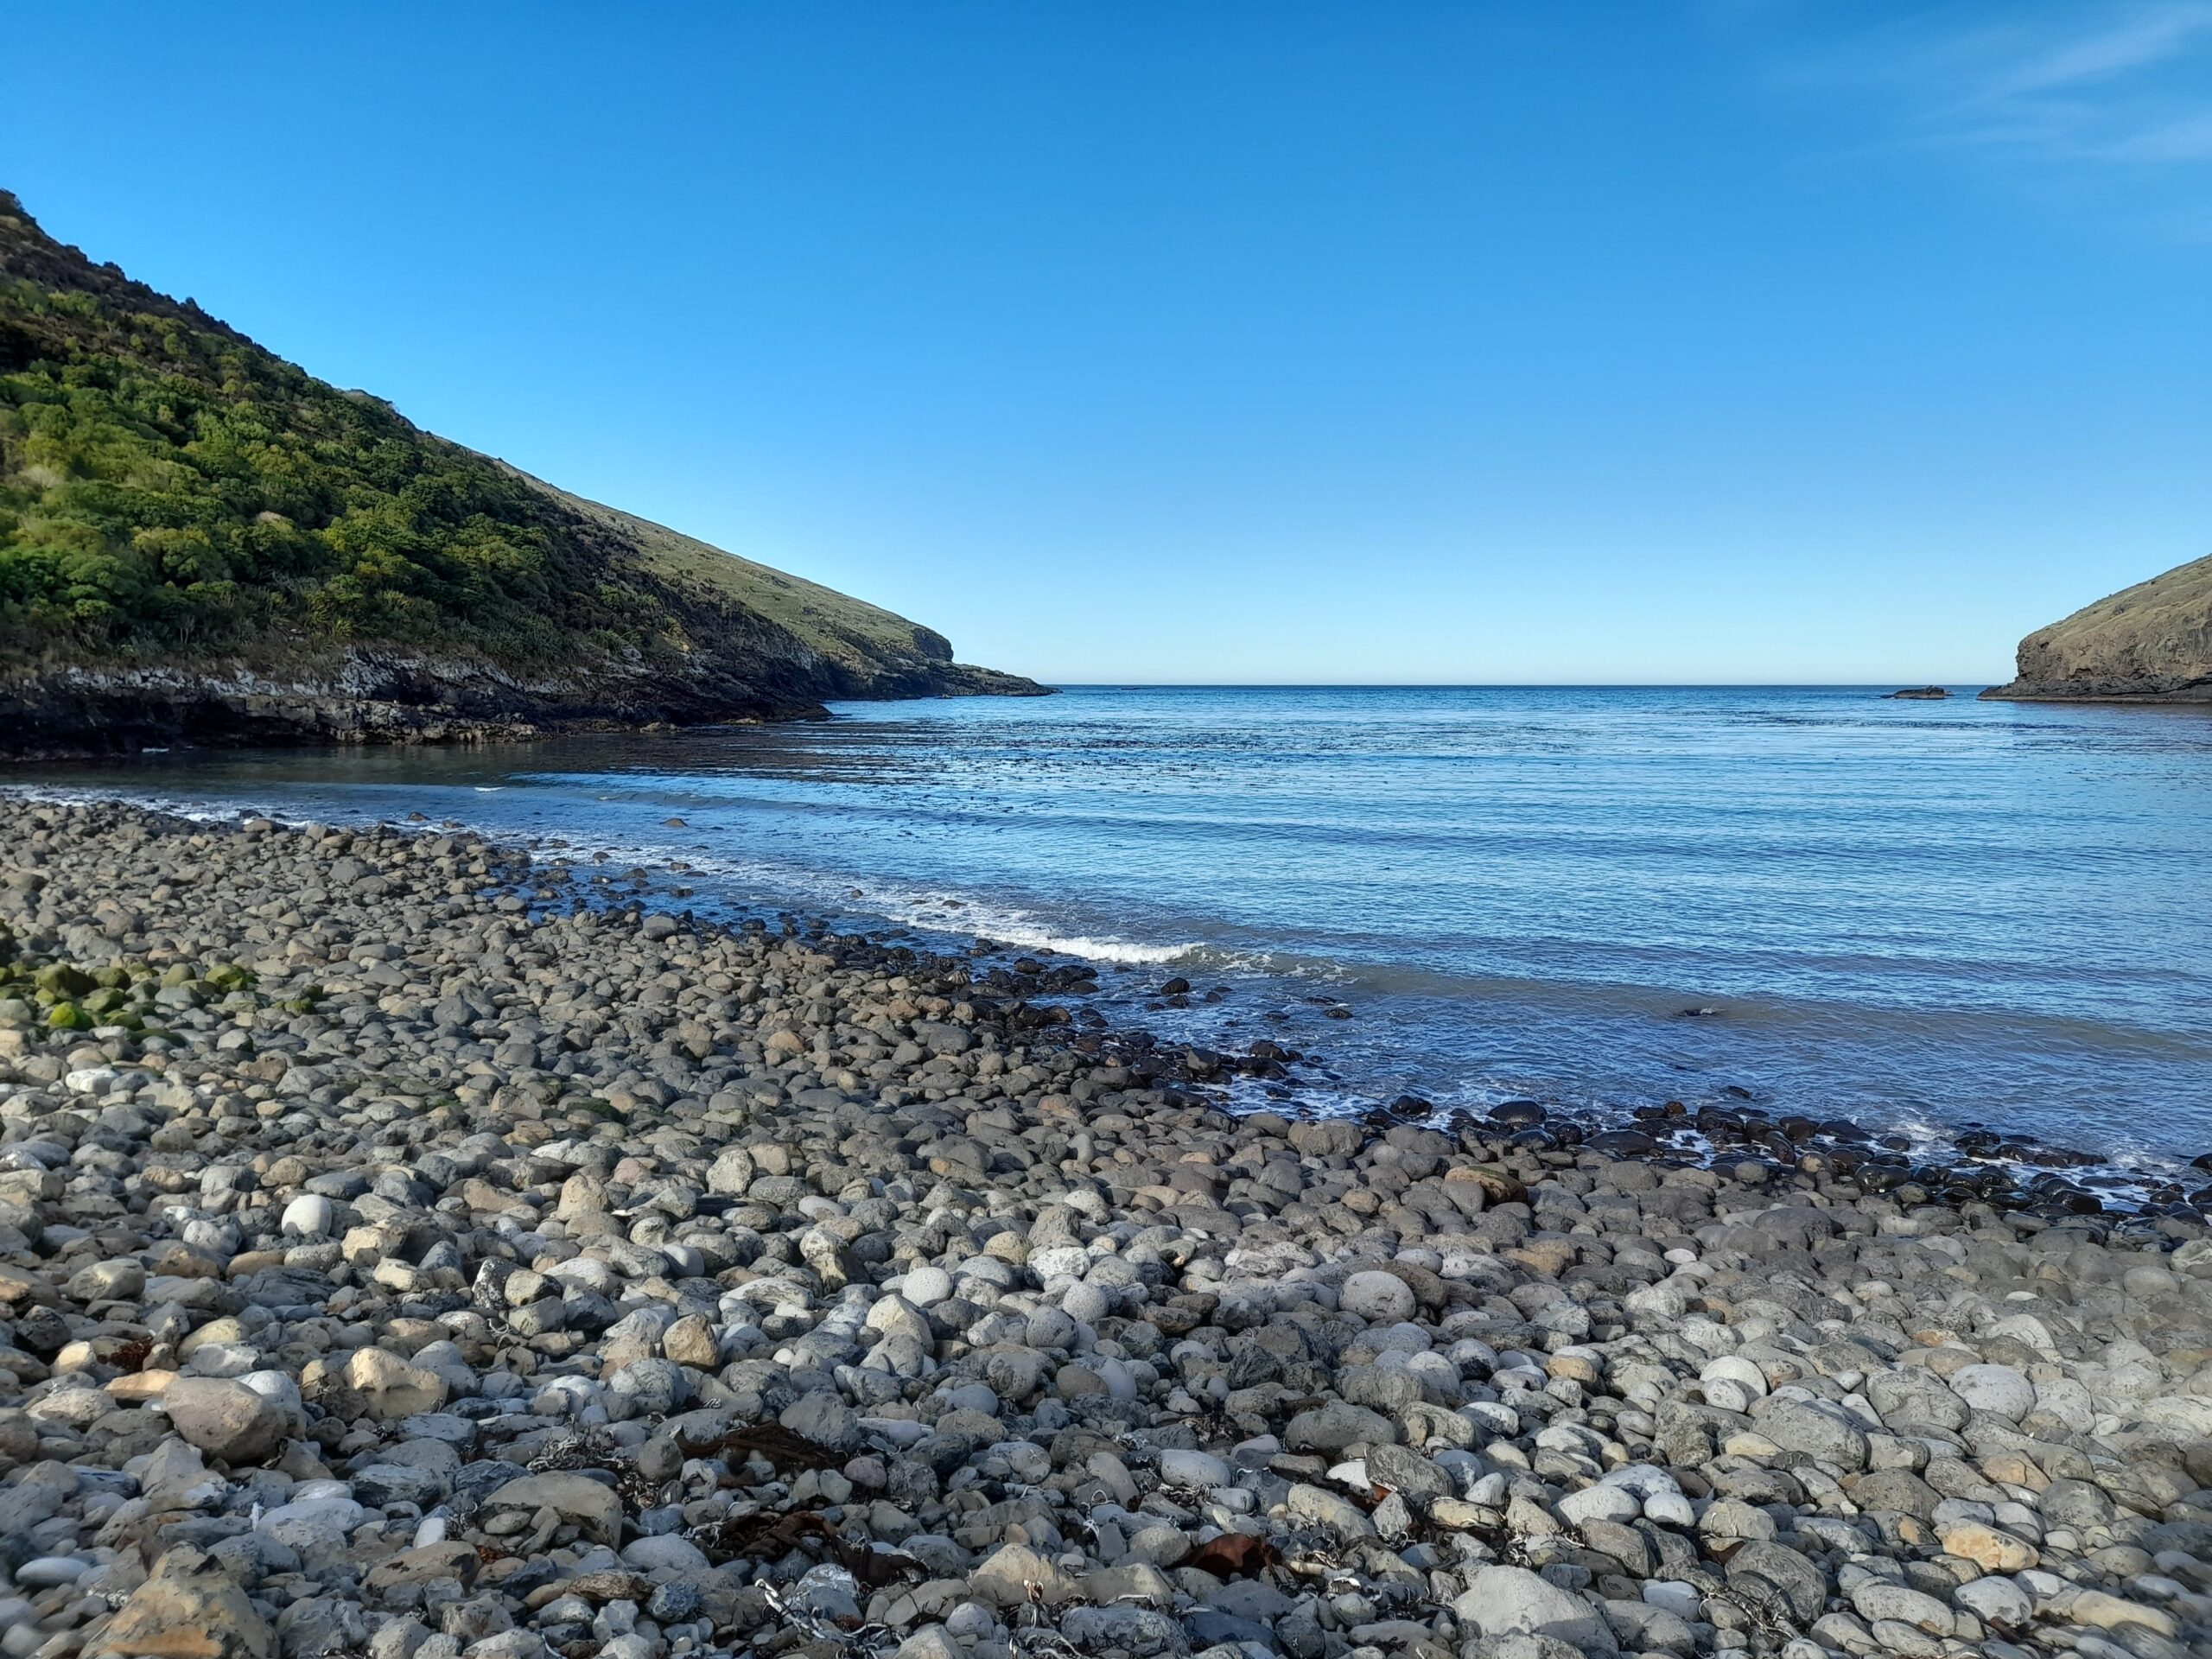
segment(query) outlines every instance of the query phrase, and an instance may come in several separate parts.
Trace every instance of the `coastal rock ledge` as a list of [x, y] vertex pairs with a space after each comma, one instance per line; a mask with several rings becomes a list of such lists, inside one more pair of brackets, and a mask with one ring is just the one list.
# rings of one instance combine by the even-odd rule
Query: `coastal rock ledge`
[[2024, 639], [2018, 649], [2015, 681], [1981, 693], [1987, 699], [2196, 702], [2212, 702], [2212, 556], [2183, 565], [2098, 601]]

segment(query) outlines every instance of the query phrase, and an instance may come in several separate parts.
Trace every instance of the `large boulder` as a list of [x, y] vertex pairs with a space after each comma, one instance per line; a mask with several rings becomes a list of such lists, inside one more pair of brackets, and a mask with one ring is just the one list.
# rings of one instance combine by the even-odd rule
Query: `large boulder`
[[1618, 1645], [1611, 1628], [1596, 1607], [1526, 1568], [1492, 1565], [1478, 1570], [1466, 1590], [1452, 1603], [1454, 1614], [1485, 1638], [1517, 1635], [1535, 1635], [1561, 1641], [1588, 1652], [1616, 1652]]
[[96, 1650], [131, 1659], [276, 1659], [278, 1645], [275, 1631], [254, 1610], [244, 1591], [210, 1557], [187, 1545], [164, 1554], [144, 1584], [126, 1601], [98, 1638]]
[[612, 1487], [578, 1472], [555, 1472], [528, 1476], [506, 1482], [483, 1500], [486, 1510], [550, 1510], [563, 1520], [575, 1523], [594, 1541], [612, 1545], [619, 1542], [623, 1516], [620, 1498]]
[[346, 1381], [362, 1397], [372, 1416], [385, 1421], [435, 1411], [447, 1401], [448, 1383], [439, 1374], [377, 1347], [357, 1349], [347, 1363]]
[[1002, 1608], [1027, 1607], [1034, 1600], [1052, 1607], [1076, 1598], [1081, 1587], [1045, 1554], [1026, 1545], [1009, 1544], [1002, 1546], [977, 1567], [969, 1576], [969, 1590], [978, 1601]]
[[171, 1382], [160, 1396], [160, 1406], [181, 1437], [203, 1452], [234, 1465], [262, 1462], [281, 1445], [290, 1419], [279, 1402], [240, 1382], [226, 1379], [181, 1376]]

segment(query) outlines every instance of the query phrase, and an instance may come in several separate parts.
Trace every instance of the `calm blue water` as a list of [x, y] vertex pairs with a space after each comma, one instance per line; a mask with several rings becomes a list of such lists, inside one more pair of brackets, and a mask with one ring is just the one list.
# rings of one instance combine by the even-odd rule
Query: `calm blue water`
[[2128, 1156], [2212, 1147], [2212, 712], [1886, 702], [1868, 690], [1827, 689], [1081, 689], [1052, 698], [849, 705], [830, 723], [558, 741], [499, 749], [151, 758], [127, 768], [49, 777], [199, 807], [249, 806], [299, 817], [453, 817], [510, 836], [562, 836], [625, 863], [689, 862], [695, 904], [804, 908], [865, 929], [895, 925], [1103, 957], [1125, 1012], [1170, 974], [1228, 995], [1160, 1020], [1225, 1046], [1266, 1035], [1316, 1055], [1315, 1095], [1365, 1101], [1405, 1090], [1479, 1107], [1514, 1095], [1609, 1106], [1713, 1098], [1732, 1084], [1778, 1109], [1932, 1129], [1972, 1122]]

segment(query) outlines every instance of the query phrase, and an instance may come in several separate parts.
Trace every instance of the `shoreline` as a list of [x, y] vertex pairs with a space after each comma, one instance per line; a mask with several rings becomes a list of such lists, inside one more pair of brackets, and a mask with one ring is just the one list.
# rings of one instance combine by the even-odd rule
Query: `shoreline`
[[[832, 701], [890, 702], [921, 696], [1047, 696], [1058, 690], [974, 665], [947, 663], [939, 673], [868, 690], [830, 684], [802, 693], [715, 702], [703, 696], [650, 709], [624, 709], [618, 699], [525, 695], [516, 678], [474, 665], [461, 673], [465, 696], [442, 678], [421, 685], [378, 665], [391, 683], [378, 683], [374, 696], [351, 682], [372, 676], [351, 661], [343, 671], [316, 677], [233, 667], [226, 674], [166, 663], [116, 671], [73, 665], [47, 673], [0, 671], [0, 763], [111, 762], [153, 749], [188, 748], [218, 753], [260, 748], [488, 747], [591, 734], [615, 734], [827, 720]], [[467, 682], [470, 677], [493, 683], [494, 696]]]
[[[2044, 1216], [2143, 1212], [2212, 1218], [2212, 1153], [2145, 1152], [2113, 1160], [2034, 1135], [2003, 1135], [1981, 1121], [1866, 1122], [1849, 1112], [1790, 1109], [1733, 1084], [1703, 1096], [1601, 1103], [1571, 1099], [1571, 1083], [1478, 1103], [1432, 1100], [1422, 1082], [1365, 1090], [1337, 1076], [1321, 1040], [1305, 1036], [1300, 1070], [1237, 1070], [1240, 1054], [1217, 1051], [1214, 1034], [1173, 1017], [1223, 995], [1163, 995], [1164, 983], [1187, 972], [1166, 950], [1084, 951], [1082, 941], [1012, 938], [961, 928], [952, 921], [825, 916], [803, 899], [750, 905], [700, 893], [694, 884], [712, 876], [686, 860], [569, 836], [493, 830], [413, 812], [405, 822], [349, 816], [336, 830], [463, 835], [502, 854], [569, 872], [560, 894], [533, 900], [533, 915], [565, 905], [632, 910], [680, 905], [684, 928], [712, 935], [773, 918], [854, 943], [896, 945], [998, 976], [1002, 992], [1036, 995], [1036, 987], [1006, 979], [1005, 964], [1025, 960], [1088, 964], [1097, 1001], [1119, 1004], [1120, 1027], [1099, 1029], [1126, 1058], [1207, 1055], [1197, 1071], [1170, 1071], [1166, 1079], [1230, 1111], [1279, 1110], [1290, 1116], [1351, 1118], [1374, 1127], [1410, 1122], [1542, 1147], [1594, 1146], [1614, 1155], [1710, 1167], [1759, 1160], [1779, 1179], [1808, 1159], [1816, 1177], [1853, 1177], [1870, 1194], [1906, 1187], [1951, 1205], [1983, 1201]], [[255, 815], [230, 804], [201, 808], [109, 793], [105, 785], [0, 785], [0, 802], [108, 807], [219, 831]], [[275, 832], [299, 831], [311, 820], [270, 813], [265, 820]], [[1262, 1047], [1294, 1052], [1288, 1039]]]
[[157, 1652], [162, 1631], [212, 1630], [222, 1656], [366, 1651], [384, 1659], [772, 1652], [836, 1642], [913, 1659], [1027, 1659], [1041, 1652], [1556, 1659], [1569, 1652], [2183, 1652], [2212, 1630], [2212, 1241], [2195, 1214], [2103, 1214], [1853, 1171], [1806, 1119], [1706, 1164], [1671, 1158], [1643, 1126], [1582, 1130], [1511, 1107], [1485, 1121], [1233, 1115], [1212, 1092], [1224, 1075], [1294, 1079], [1294, 1057], [1189, 1053], [1084, 1017], [1085, 965], [931, 955], [808, 927], [715, 926], [589, 899], [592, 885], [461, 830], [302, 829], [0, 798], [0, 916], [14, 963], [0, 998], [0, 1518], [9, 1521], [0, 1625], [35, 1629], [38, 1655]]

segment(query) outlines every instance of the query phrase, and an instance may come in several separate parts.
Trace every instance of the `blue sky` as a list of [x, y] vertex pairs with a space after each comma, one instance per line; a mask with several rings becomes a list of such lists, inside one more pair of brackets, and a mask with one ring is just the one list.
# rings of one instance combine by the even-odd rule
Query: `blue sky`
[[421, 423], [577, 490], [892, 607], [951, 634], [964, 658], [1062, 681], [1982, 681], [2005, 677], [2017, 636], [2115, 588], [2212, 550], [2212, 0], [1930, 5], [1807, 0], [1573, 5], [1153, 3], [156, 7], [77, 2], [14, 16], [0, 176], [53, 232], [207, 308], [333, 381], [375, 389]]

